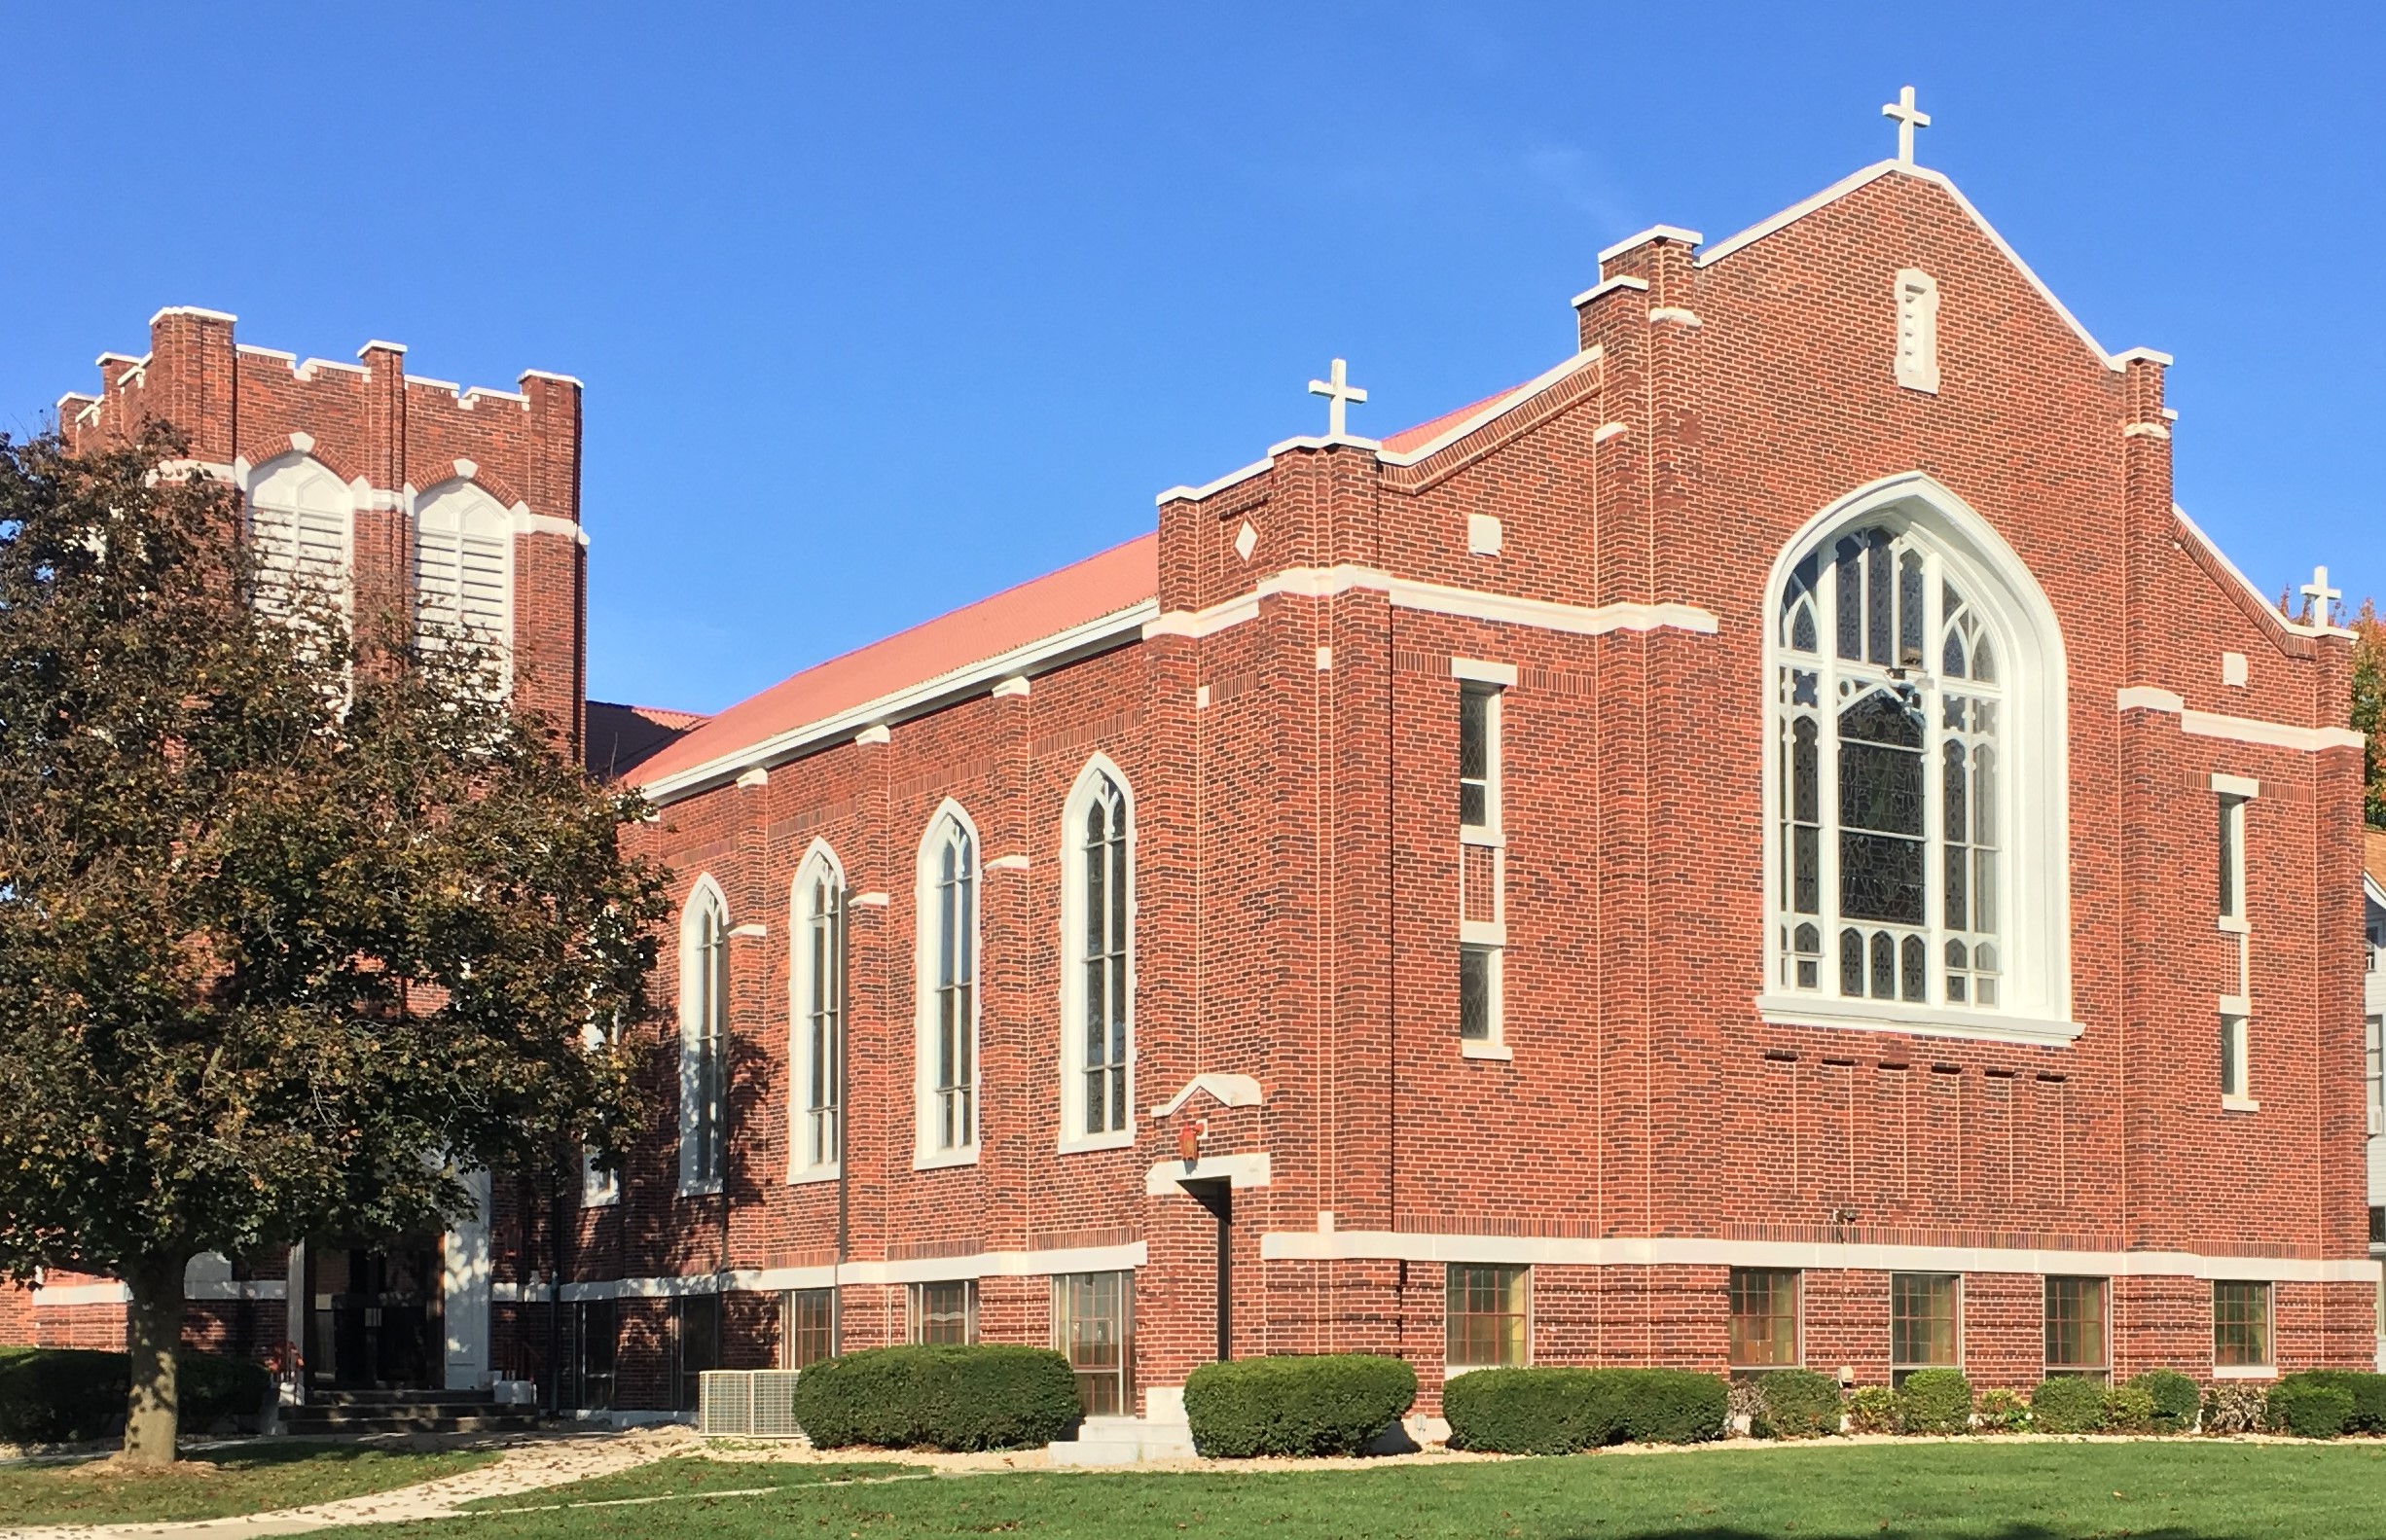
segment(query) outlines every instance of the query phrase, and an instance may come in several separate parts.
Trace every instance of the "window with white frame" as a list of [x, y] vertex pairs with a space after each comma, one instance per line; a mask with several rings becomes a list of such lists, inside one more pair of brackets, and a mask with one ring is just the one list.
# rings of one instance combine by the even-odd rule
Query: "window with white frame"
[[1072, 1139], [1104, 1140], [1129, 1134], [1132, 1108], [1134, 877], [1132, 806], [1122, 774], [1099, 755], [1081, 774], [1064, 811], [1064, 885], [1062, 918], [1065, 964], [1063, 1051], [1065, 1132]]
[[917, 911], [920, 916], [918, 1128], [921, 1160], [973, 1158], [976, 1144], [978, 922], [978, 848], [974, 830], [958, 806], [948, 803], [933, 819], [920, 851]]
[[482, 655], [492, 675], [491, 690], [502, 694], [510, 679], [506, 660], [511, 637], [513, 530], [511, 514], [479, 486], [467, 481], [452, 481], [416, 500], [414, 561], [416, 638], [424, 649], [467, 647]]
[[708, 876], [701, 877], [684, 911], [680, 941], [680, 1190], [683, 1194], [719, 1191], [724, 1174], [727, 1131], [727, 1074], [729, 966], [727, 904], [719, 888]]
[[2216, 845], [2217, 849], [2218, 913], [2222, 921], [2247, 922], [2244, 862], [2246, 807], [2249, 798], [2241, 792], [2221, 791], [2216, 799], [2217, 818]]
[[1503, 1055], [1504, 870], [1505, 840], [1502, 801], [1503, 686], [1514, 679], [1513, 666], [1453, 659], [1452, 670], [1459, 680], [1457, 783], [1461, 867], [1457, 1019], [1463, 1054]]
[[2272, 1289], [2268, 1281], [2215, 1280], [2212, 1285], [2212, 1308], [2214, 1335], [2214, 1363], [2217, 1370], [2256, 1371], [2268, 1369], [2272, 1362]]
[[2219, 1055], [2221, 1091], [2224, 1101], [2246, 1101], [2252, 1099], [2250, 1077], [2250, 1032], [2248, 1016], [2241, 1012], [2223, 1010], [2220, 1016], [2220, 1034]]
[[2377, 1135], [2386, 1130], [2386, 1019], [2373, 1014], [2365, 1018], [2365, 1078], [2368, 1134]]
[[[581, 1202], [584, 1208], [610, 1205], [618, 1200], [621, 1187], [619, 1170], [607, 1170], [598, 1164], [597, 1153], [594, 1148], [583, 1146]], [[617, 1017], [604, 1025], [593, 1021], [584, 1025], [582, 1037], [584, 1050], [593, 1056], [610, 1054], [619, 1042], [619, 1021]]]
[[287, 615], [317, 604], [345, 613], [350, 604], [353, 556], [353, 500], [349, 487], [321, 463], [299, 453], [270, 462], [253, 475], [247, 489], [247, 529], [253, 546], [255, 596], [259, 608], [269, 614]]
[[916, 1283], [907, 1287], [906, 1339], [910, 1343], [966, 1345], [978, 1342], [979, 1285], [975, 1279]]
[[839, 1167], [843, 1146], [840, 1123], [845, 1070], [846, 897], [842, 869], [826, 843], [815, 842], [802, 863], [792, 891], [791, 1050], [795, 1093], [791, 1096], [790, 1177], [831, 1174]]
[[2060, 645], [2043, 595], [1992, 531], [1916, 495], [1820, 525], [1787, 555], [1771, 645], [1771, 850], [1770, 1010], [1820, 1011], [1826, 1019], [1967, 1021], [1995, 1014], [1998, 1027], [2077, 1033], [2069, 1023], [2061, 747]]
[[1934, 277], [1917, 269], [1900, 269], [1896, 278], [1897, 323], [1896, 378], [1901, 387], [1935, 394], [1940, 385], [1937, 341], [1938, 291]]

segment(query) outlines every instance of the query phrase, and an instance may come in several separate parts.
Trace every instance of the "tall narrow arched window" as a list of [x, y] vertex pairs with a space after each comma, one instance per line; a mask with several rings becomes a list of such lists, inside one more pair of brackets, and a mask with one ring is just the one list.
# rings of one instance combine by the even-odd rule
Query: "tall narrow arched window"
[[835, 1174], [841, 1164], [845, 1066], [846, 922], [845, 884], [841, 869], [827, 844], [815, 842], [800, 868], [792, 892], [791, 920], [794, 953], [791, 974], [791, 1077], [790, 1179]]
[[351, 603], [353, 554], [353, 499], [347, 485], [326, 466], [304, 454], [293, 453], [267, 463], [251, 476], [247, 489], [247, 530], [254, 549], [256, 604], [266, 613], [285, 615], [315, 604], [346, 613]]
[[513, 517], [492, 497], [469, 481], [451, 481], [423, 495], [416, 503], [414, 564], [416, 636], [423, 647], [469, 646], [485, 655], [491, 672], [490, 689], [502, 693], [510, 677], [506, 657], [511, 639]]
[[1064, 950], [1063, 1097], [1064, 1142], [1098, 1147], [1121, 1145], [1132, 1137], [1133, 968], [1134, 885], [1132, 806], [1123, 776], [1108, 760], [1098, 755], [1082, 773], [1064, 810], [1062, 938]]
[[948, 802], [932, 821], [920, 852], [917, 897], [921, 943], [919, 965], [919, 1159], [926, 1164], [974, 1160], [977, 1141], [978, 913], [979, 860], [975, 831], [958, 806]]
[[1769, 1007], [1869, 1024], [2070, 1037], [2064, 817], [2061, 646], [2042, 591], [1993, 531], [1935, 484], [1901, 477], [1891, 489], [1815, 526], [1791, 549], [1772, 602], [1771, 681]]
[[679, 957], [680, 985], [680, 1167], [679, 1190], [684, 1194], [719, 1191], [725, 1172], [727, 1138], [728, 1003], [730, 983], [727, 906], [718, 885], [708, 876], [700, 877], [683, 913]]

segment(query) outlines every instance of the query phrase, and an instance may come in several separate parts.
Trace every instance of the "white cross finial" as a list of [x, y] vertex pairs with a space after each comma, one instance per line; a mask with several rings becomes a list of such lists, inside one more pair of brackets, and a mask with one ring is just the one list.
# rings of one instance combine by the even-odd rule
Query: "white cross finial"
[[2326, 565], [2316, 565], [2311, 582], [2302, 586], [2300, 591], [2311, 604], [2311, 624], [2325, 626], [2330, 624], [2334, 602], [2341, 597], [2341, 591], [2329, 586], [2329, 573]]
[[1929, 126], [1933, 119], [1915, 106], [1915, 88], [1909, 85], [1902, 87], [1898, 102], [1881, 106], [1882, 116], [1898, 120], [1898, 157], [1899, 163], [1910, 165], [1914, 163], [1914, 132], [1916, 128]]
[[1367, 399], [1367, 391], [1348, 384], [1346, 360], [1335, 358], [1331, 363], [1328, 380], [1311, 380], [1308, 387], [1310, 393], [1327, 397], [1329, 401], [1328, 437], [1338, 439], [1346, 436], [1346, 407], [1348, 403], [1364, 403]]

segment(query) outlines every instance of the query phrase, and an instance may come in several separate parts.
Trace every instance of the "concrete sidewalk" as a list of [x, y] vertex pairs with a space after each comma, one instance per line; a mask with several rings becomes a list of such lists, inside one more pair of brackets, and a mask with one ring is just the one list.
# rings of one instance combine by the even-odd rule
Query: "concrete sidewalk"
[[524, 1493], [614, 1473], [697, 1449], [701, 1443], [690, 1428], [668, 1424], [621, 1433], [534, 1439], [508, 1449], [500, 1459], [487, 1467], [416, 1486], [307, 1507], [204, 1521], [0, 1527], [0, 1540], [234, 1540], [292, 1534], [340, 1525], [399, 1522], [453, 1517], [470, 1501]]

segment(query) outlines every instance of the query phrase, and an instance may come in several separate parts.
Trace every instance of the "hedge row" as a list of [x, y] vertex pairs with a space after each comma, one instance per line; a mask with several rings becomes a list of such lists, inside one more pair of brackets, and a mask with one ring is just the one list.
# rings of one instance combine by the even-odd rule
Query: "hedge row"
[[[22, 1445], [87, 1442], [108, 1437], [123, 1425], [129, 1393], [129, 1367], [127, 1353], [66, 1348], [0, 1348], [0, 1443]], [[188, 1431], [202, 1432], [222, 1422], [257, 1415], [273, 1388], [271, 1373], [256, 1361], [203, 1354], [177, 1355], [178, 1397], [181, 1425]]]
[[863, 1350], [815, 1363], [799, 1375], [791, 1396], [794, 1418], [815, 1447], [922, 1448], [955, 1450], [1031, 1448], [1065, 1437], [1081, 1419], [1073, 1372], [1059, 1351], [1007, 1344], [894, 1346]]
[[2189, 1376], [2167, 1370], [2149, 1371], [2115, 1386], [2085, 1378], [2047, 1379], [2025, 1398], [1997, 1388], [1975, 1396], [1966, 1377], [1954, 1370], [1916, 1371], [1897, 1390], [1870, 1385], [1844, 1396], [1829, 1379], [1806, 1370], [1775, 1371], [1745, 1380], [1737, 1401], [1750, 1418], [1750, 1431], [1761, 1439], [1827, 1436], [1843, 1424], [1856, 1433], [1951, 1434], [2032, 1430], [2048, 1433], [2166, 1434], [2203, 1430], [2222, 1434], [2266, 1430], [2326, 1439], [2345, 1432], [2386, 1433], [2386, 1375], [2342, 1371], [2310, 1371], [2289, 1375], [2272, 1387], [2222, 1380], [2206, 1392]]
[[1402, 1359], [1365, 1354], [1269, 1357], [1207, 1364], [1191, 1372], [1184, 1389], [1184, 1404], [1196, 1450], [1205, 1456], [1315, 1455], [1358, 1453], [1390, 1427], [1412, 1406], [1418, 1385], [1412, 1367]]
[[1565, 1453], [1625, 1442], [1685, 1444], [1719, 1439], [1727, 1428], [1727, 1385], [1720, 1378], [1684, 1371], [1658, 1369], [1503, 1368], [1472, 1371], [1447, 1383], [1443, 1398], [1451, 1448], [1510, 1453]]

